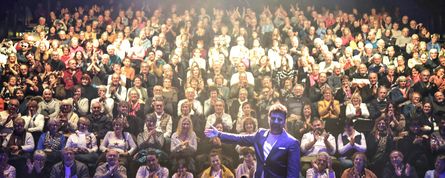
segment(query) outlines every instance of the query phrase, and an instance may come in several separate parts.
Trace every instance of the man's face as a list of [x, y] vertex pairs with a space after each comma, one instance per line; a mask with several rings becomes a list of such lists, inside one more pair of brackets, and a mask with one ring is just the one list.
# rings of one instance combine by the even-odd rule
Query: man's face
[[387, 91], [384, 89], [380, 89], [382, 90], [379, 90], [378, 94], [378, 98], [381, 100], [385, 99], [387, 95]]
[[147, 155], [147, 163], [148, 167], [152, 170], [155, 170], [157, 168], [158, 164], [158, 160], [155, 155]]
[[210, 161], [212, 169], [215, 170], [219, 170], [221, 167], [220, 159], [219, 156], [215, 155], [215, 156], [210, 157]]
[[314, 121], [312, 124], [312, 128], [314, 132], [318, 132], [318, 134], [320, 134], [324, 131], [324, 127], [321, 121]]
[[376, 84], [377, 82], [377, 74], [372, 73], [372, 74], [369, 75], [369, 80], [372, 85]]
[[423, 71], [421, 74], [422, 81], [424, 82], [428, 82], [429, 81], [430, 73], [427, 71]]
[[215, 113], [222, 114], [224, 111], [224, 104], [220, 101], [219, 101], [215, 103]]
[[72, 151], [65, 151], [64, 153], [63, 151], [64, 164], [69, 165], [71, 165], [74, 161], [75, 153]]
[[162, 101], [157, 101], [153, 102], [153, 103], [155, 110], [155, 112], [159, 114], [163, 112], [164, 110], [164, 105]]
[[278, 134], [282, 132], [283, 129], [286, 122], [286, 117], [284, 113], [278, 112], [271, 112], [269, 119], [270, 129], [272, 134], [273, 133]]
[[118, 162], [119, 155], [118, 154], [116, 151], [109, 151], [106, 155], [107, 163], [111, 166], [113, 166], [117, 164]]
[[52, 100], [52, 95], [51, 91], [47, 90], [45, 92], [44, 90], [43, 97], [46, 102], [47, 100], [47, 102]]
[[437, 102], [443, 102], [444, 100], [444, 96], [442, 92], [436, 92], [435, 95], [434, 95]]
[[100, 114], [101, 110], [101, 105], [98, 103], [94, 103], [92, 106], [92, 113], [96, 115]]

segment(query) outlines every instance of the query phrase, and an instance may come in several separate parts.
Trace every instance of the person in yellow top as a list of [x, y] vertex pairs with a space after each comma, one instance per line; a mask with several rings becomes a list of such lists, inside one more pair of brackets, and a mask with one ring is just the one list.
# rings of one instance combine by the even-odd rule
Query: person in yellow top
[[203, 171], [201, 175], [201, 178], [234, 178], [234, 174], [230, 171], [230, 169], [225, 166], [221, 164], [220, 156], [216, 153], [211, 153], [210, 156], [210, 164], [211, 166]]
[[325, 121], [325, 124], [328, 131], [335, 135], [338, 135], [341, 131], [342, 126], [339, 124], [341, 123], [339, 118], [340, 114], [340, 106], [339, 101], [334, 99], [333, 94], [333, 92], [331, 88], [326, 87], [326, 88], [322, 90], [323, 98], [322, 100], [318, 101], [317, 105], [318, 107], [319, 116], [321, 120]]

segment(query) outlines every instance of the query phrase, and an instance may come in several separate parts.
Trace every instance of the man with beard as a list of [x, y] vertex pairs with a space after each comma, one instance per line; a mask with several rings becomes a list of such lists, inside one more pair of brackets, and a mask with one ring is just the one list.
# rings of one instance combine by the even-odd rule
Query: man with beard
[[270, 129], [259, 129], [255, 134], [249, 135], [236, 135], [218, 131], [214, 126], [205, 130], [206, 136], [210, 138], [219, 137], [222, 142], [238, 144], [244, 146], [252, 146], [255, 148], [257, 165], [255, 176], [256, 178], [265, 177], [299, 177], [300, 167], [300, 158], [299, 141], [287, 133], [284, 128], [286, 122], [287, 112], [287, 108], [281, 104], [273, 104], [269, 110], [269, 121]]
[[434, 94], [434, 98], [432, 104], [433, 110], [433, 114], [437, 116], [441, 116], [445, 115], [445, 98], [443, 92], [439, 91], [438, 91]]

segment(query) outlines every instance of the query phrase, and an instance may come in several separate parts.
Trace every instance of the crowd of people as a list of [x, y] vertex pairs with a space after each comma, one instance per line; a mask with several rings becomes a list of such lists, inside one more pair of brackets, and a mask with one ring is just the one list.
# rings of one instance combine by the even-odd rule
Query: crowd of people
[[281, 103], [287, 107], [286, 131], [301, 142], [301, 174], [307, 177], [346, 178], [369, 177], [424, 177], [433, 178], [445, 176], [445, 85], [445, 45], [439, 42], [440, 35], [431, 33], [423, 24], [410, 17], [372, 9], [366, 12], [334, 10], [326, 8], [302, 7], [298, 5], [265, 7], [261, 12], [245, 7], [231, 9], [203, 8], [180, 10], [174, 4], [167, 8], [148, 9], [129, 8], [119, 9], [97, 5], [62, 8], [39, 17], [33, 31], [25, 34], [19, 42], [3, 39], [0, 48], [1, 77], [0, 94], [0, 171], [1, 177], [95, 177], [99, 178], [112, 177], [253, 177], [256, 168], [255, 153], [252, 147], [224, 145], [218, 137], [206, 138], [203, 130], [212, 126], [223, 132], [254, 134], [260, 128], [269, 128], [268, 113], [270, 105]]

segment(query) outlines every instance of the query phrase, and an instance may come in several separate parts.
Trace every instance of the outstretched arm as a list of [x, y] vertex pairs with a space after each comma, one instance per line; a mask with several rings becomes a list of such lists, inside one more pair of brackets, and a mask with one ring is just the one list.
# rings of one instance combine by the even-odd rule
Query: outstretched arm
[[204, 131], [205, 135], [209, 138], [218, 137], [220, 138], [222, 142], [234, 144], [238, 144], [242, 146], [250, 146], [254, 144], [255, 140], [255, 134], [247, 135], [234, 134], [222, 132], [218, 131], [215, 127], [211, 126], [212, 127], [208, 128]]

